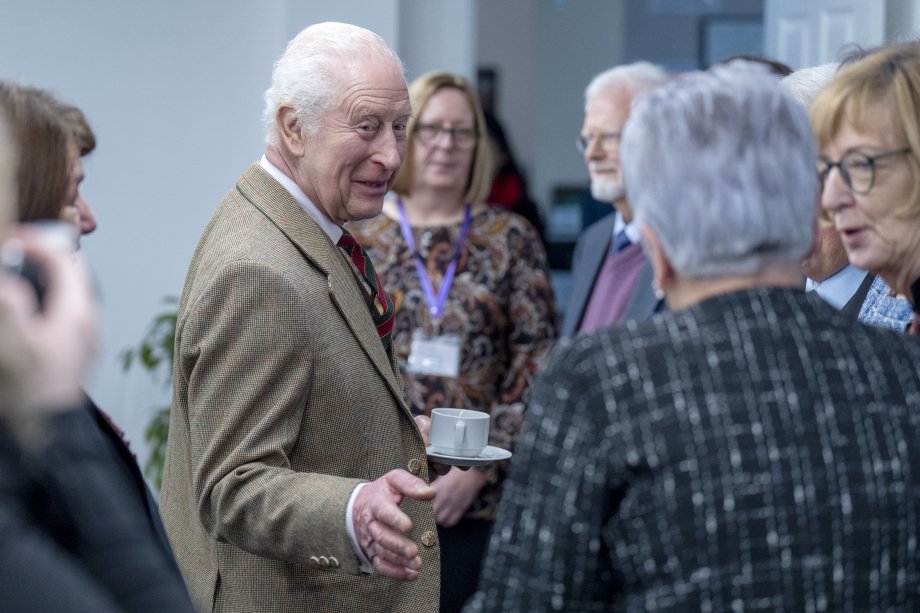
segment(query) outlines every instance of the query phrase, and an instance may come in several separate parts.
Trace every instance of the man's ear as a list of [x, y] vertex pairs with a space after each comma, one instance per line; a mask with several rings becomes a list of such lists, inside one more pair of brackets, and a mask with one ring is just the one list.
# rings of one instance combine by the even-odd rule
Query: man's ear
[[653, 281], [655, 286], [666, 292], [673, 282], [676, 277], [675, 271], [663, 249], [659, 240], [652, 229], [645, 224], [640, 222], [639, 227], [643, 240], [645, 251], [653, 267], [654, 273]]
[[276, 112], [276, 122], [278, 129], [278, 134], [281, 145], [291, 153], [297, 156], [303, 156], [305, 149], [304, 135], [294, 109], [288, 106], [280, 106]]

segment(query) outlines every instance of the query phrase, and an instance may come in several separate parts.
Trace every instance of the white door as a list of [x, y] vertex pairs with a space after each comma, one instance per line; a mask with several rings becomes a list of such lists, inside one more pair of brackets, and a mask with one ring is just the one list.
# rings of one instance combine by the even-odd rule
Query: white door
[[855, 43], [865, 48], [880, 45], [885, 41], [886, 0], [766, 0], [764, 13], [765, 27], [765, 50], [767, 56], [788, 64], [794, 69], [826, 63], [838, 59], [841, 49], [849, 43]]

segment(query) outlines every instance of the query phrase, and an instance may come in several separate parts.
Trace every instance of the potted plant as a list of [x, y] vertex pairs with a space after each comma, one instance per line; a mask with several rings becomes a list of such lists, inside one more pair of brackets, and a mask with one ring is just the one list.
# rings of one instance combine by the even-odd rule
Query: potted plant
[[[175, 296], [167, 296], [163, 302], [170, 307], [154, 317], [141, 341], [136, 347], [127, 349], [120, 354], [123, 370], [127, 372], [136, 364], [166, 388], [172, 388], [172, 371], [178, 301]], [[154, 414], [145, 431], [144, 437], [150, 448], [150, 454], [142, 469], [158, 491], [161, 486], [169, 423], [170, 404], [154, 408]]]

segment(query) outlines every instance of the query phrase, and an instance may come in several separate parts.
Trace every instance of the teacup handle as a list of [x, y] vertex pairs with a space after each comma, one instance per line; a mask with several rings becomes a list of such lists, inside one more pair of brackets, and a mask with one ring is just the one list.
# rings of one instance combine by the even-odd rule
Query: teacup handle
[[461, 421], [457, 421], [455, 424], [454, 435], [454, 448], [459, 449], [464, 447], [463, 443], [465, 436], [465, 430], [466, 426], [465, 422]]

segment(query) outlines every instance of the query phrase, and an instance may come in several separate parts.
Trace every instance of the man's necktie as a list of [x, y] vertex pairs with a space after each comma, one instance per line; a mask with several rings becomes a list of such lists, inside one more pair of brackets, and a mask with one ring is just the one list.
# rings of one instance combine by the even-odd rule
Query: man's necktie
[[389, 348], [394, 320], [394, 307], [392, 301], [385, 292], [371, 261], [364, 249], [347, 230], [343, 229], [343, 233], [337, 244], [346, 251], [360, 274], [371, 289], [376, 300], [371, 310], [373, 320], [385, 349]]
[[630, 246], [632, 243], [623, 229], [614, 236], [612, 248], [614, 253], [618, 253]]

